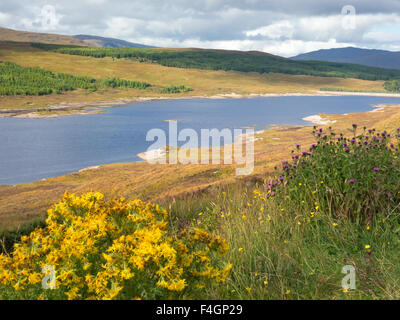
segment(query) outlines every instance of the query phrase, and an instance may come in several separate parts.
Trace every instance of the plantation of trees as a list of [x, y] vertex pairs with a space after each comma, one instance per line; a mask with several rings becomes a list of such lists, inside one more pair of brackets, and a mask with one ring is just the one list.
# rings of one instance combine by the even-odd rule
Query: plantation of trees
[[107, 87], [118, 88], [128, 88], [141, 89], [145, 89], [151, 85], [147, 83], [138, 81], [133, 81], [116, 78], [109, 78], [104, 81], [104, 83]]
[[188, 92], [193, 91], [193, 89], [188, 87], [183, 86], [185, 85], [176, 86], [173, 85], [166, 87], [161, 90], [161, 93], [177, 93]]
[[392, 80], [390, 81], [385, 81], [384, 86], [385, 90], [392, 92], [400, 92], [400, 80]]
[[55, 93], [60, 94], [60, 93], [77, 89], [84, 89], [94, 91], [106, 87], [126, 89], [128, 88], [141, 89], [145, 89], [151, 85], [144, 82], [125, 80], [117, 78], [111, 78], [104, 80], [97, 80], [93, 78], [77, 76], [63, 73], [55, 73], [35, 67], [23, 67], [14, 63], [4, 62], [0, 64], [0, 95], [4, 96], [17, 95], [45, 95]]
[[298, 75], [306, 75], [330, 77], [355, 78], [367, 80], [381, 80], [400, 79], [400, 70], [394, 70], [365, 66], [354, 64], [319, 61], [300, 61], [282, 58], [277, 56], [269, 55], [261, 55], [243, 52], [223, 52], [189, 49], [191, 50], [174, 50], [130, 48], [108, 48], [86, 47], [44, 44], [33, 44], [34, 47], [45, 50], [66, 54], [85, 56], [89, 56], [97, 58], [111, 57], [116, 59], [125, 58], [135, 59], [141, 62], [146, 62], [157, 63], [167, 67], [190, 68], [216, 70], [267, 73], [280, 73]]

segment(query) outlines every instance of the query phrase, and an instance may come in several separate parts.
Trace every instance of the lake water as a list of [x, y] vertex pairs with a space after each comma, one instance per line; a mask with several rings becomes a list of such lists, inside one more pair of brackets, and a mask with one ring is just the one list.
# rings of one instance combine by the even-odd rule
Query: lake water
[[289, 97], [279, 97], [231, 99], [195, 99], [150, 101], [131, 104], [123, 107], [107, 108], [108, 113], [43, 119], [0, 118], [0, 184], [7, 185], [30, 182], [49, 177], [57, 176], [76, 171], [86, 167], [110, 163], [141, 161], [136, 155], [146, 150], [154, 142], [146, 142], [147, 131], [154, 128], [168, 129], [168, 123], [164, 120], [179, 119], [178, 129], [191, 128], [198, 132], [202, 129], [240, 128], [246, 126], [255, 126], [257, 130], [262, 130], [273, 124], [304, 125], [313, 125], [301, 118], [320, 113], [338, 114], [369, 111], [373, 105], [388, 103], [400, 104], [400, 98], [357, 96], [333, 96], [329, 97], [313, 96], [293, 96]]

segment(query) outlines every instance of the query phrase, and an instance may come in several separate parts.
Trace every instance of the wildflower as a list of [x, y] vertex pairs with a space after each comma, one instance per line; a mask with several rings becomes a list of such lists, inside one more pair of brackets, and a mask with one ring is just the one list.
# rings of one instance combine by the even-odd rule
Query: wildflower
[[[229, 250], [225, 240], [198, 228], [184, 229], [178, 238], [172, 237], [167, 226], [167, 212], [159, 206], [137, 200], [127, 202], [124, 198], [106, 204], [101, 193], [89, 193], [77, 196], [66, 193], [61, 201], [48, 211], [47, 226], [33, 231], [29, 236], [23, 237], [11, 256], [5, 260], [0, 254], [0, 284], [9, 288], [16, 297], [26, 297], [28, 288], [23, 287], [27, 284], [38, 284], [43, 276], [33, 271], [41, 269], [44, 264], [57, 265], [57, 285], [66, 299], [125, 299], [127, 294], [124, 286], [137, 287], [139, 280], [143, 291], [148, 296], [154, 292], [154, 280], [156, 286], [171, 291], [181, 291], [193, 282], [202, 287], [212, 278], [217, 282], [224, 282], [233, 265], [228, 264], [223, 267], [217, 267], [214, 254], [223, 255]], [[33, 292], [32, 298], [43, 298], [40, 292]], [[42, 244], [36, 247], [34, 255], [31, 243]], [[136, 278], [137, 273], [141, 274], [140, 278]]]
[[239, 248], [238, 250], [239, 252], [243, 251], [243, 248]]
[[291, 293], [291, 290], [287, 289], [289, 290], [286, 290], [285, 294], [288, 295]]
[[268, 285], [268, 281], [266, 279], [264, 282], [265, 287], [266, 286]]
[[336, 223], [332, 223], [333, 227], [337, 227], [339, 225]]
[[246, 289], [250, 294], [252, 290], [252, 288], [250, 287], [246, 287]]
[[345, 293], [349, 292], [348, 291], [348, 289], [344, 288], [343, 288], [342, 292]]
[[376, 172], [378, 172], [380, 169], [376, 167], [377, 168], [372, 169]]
[[367, 225], [366, 230], [370, 230], [370, 226], [368, 226]]
[[349, 182], [351, 184], [352, 184], [356, 181], [354, 179], [350, 179]]
[[245, 220], [247, 219], [247, 216], [246, 215], [242, 215], [242, 219]]
[[365, 244], [365, 249], [370, 249], [371, 247], [371, 246], [367, 244], [366, 246]]

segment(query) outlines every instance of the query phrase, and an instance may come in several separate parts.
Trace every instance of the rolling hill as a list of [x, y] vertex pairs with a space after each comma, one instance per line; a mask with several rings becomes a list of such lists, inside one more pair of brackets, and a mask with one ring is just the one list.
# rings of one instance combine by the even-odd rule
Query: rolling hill
[[56, 34], [21, 31], [0, 27], [0, 41], [26, 42], [67, 45], [86, 46], [90, 46], [108, 48], [156, 48], [151, 46], [135, 43], [113, 38], [107, 38], [98, 36], [86, 35], [80, 35], [72, 36]]
[[78, 46], [88, 46], [85, 42], [73, 37], [64, 35], [43, 33], [39, 33], [23, 31], [19, 31], [11, 29], [5, 28], [0, 27], [0, 41], [26, 42], [37, 42], [51, 44], [75, 45]]
[[75, 38], [86, 43], [87, 45], [91, 46], [107, 48], [154, 48], [156, 47], [135, 43], [134, 43], [123, 40], [113, 38], [109, 38], [97, 36], [87, 35], [77, 35], [73, 37]]
[[221, 50], [177, 49], [120, 48], [105, 48], [85, 47], [45, 44], [32, 44], [36, 48], [58, 53], [98, 58], [110, 57], [114, 59], [121, 59], [125, 58], [132, 59], [142, 62], [156, 63], [168, 67], [247, 72], [256, 72], [261, 74], [272, 73], [279, 73], [295, 75], [305, 75], [326, 77], [355, 78], [366, 80], [381, 80], [400, 79], [400, 70], [392, 70], [355, 64], [321, 61], [305, 61], [288, 59], [264, 53], [251, 51], [249, 52]]
[[341, 48], [325, 49], [302, 54], [301, 54], [291, 58], [295, 60], [310, 60], [327, 61], [345, 63], [351, 63], [374, 67], [377, 67], [391, 69], [396, 69], [400, 70], [400, 52], [396, 52], [372, 49], [364, 49], [352, 47], [348, 47], [346, 48]]

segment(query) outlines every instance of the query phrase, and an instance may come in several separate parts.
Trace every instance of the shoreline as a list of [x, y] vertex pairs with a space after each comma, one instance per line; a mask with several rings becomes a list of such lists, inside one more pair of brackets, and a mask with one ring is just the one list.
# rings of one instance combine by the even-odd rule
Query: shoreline
[[[140, 160], [136, 161], [132, 161], [131, 163], [140, 163], [152, 161], [155, 161], [166, 156], [168, 153], [168, 149], [171, 147], [167, 145], [156, 149], [150, 150], [146, 150], [136, 155]], [[113, 163], [103, 163], [93, 166], [85, 167], [69, 173], [58, 176], [47, 177], [43, 179], [39, 179], [31, 182], [12, 184], [0, 184], [0, 187], [7, 186], [14, 186], [23, 185], [54, 178], [71, 174], [82, 173], [86, 171], [98, 170], [102, 166], [107, 165]], [[302, 118], [302, 120], [309, 122], [315, 125], [326, 125], [333, 124], [337, 122], [337, 120], [325, 118], [319, 114], [315, 114], [317, 115], [312, 115]], [[359, 112], [355, 113], [371, 113], [382, 112], [387, 108], [395, 106], [390, 104], [382, 104], [378, 105], [372, 105], [373, 109], [369, 111]], [[254, 142], [259, 140], [263, 138], [255, 137], [258, 135], [273, 128], [273, 124], [269, 129], [258, 130], [254, 131], [254, 136], [253, 138]], [[246, 139], [246, 134], [242, 134], [235, 137], [235, 140], [241, 136], [244, 136]], [[281, 127], [292, 127], [289, 125], [275, 125]], [[303, 127], [309, 126], [306, 124], [299, 126]], [[340, 115], [349, 115], [346, 113], [344, 114], [337, 114]], [[400, 93], [398, 96], [400, 97]]]
[[73, 103], [65, 103], [57, 105], [52, 105], [42, 110], [22, 109], [10, 109], [0, 110], [0, 118], [14, 118], [37, 119], [56, 118], [66, 116], [96, 114], [107, 112], [104, 108], [110, 107], [125, 106], [131, 103], [140, 102], [166, 100], [204, 99], [246, 99], [268, 97], [280, 97], [303, 96], [365, 96], [388, 97], [400, 98], [400, 94], [393, 93], [367, 92], [326, 91], [322, 91], [318, 90], [313, 93], [262, 93], [258, 94], [254, 93], [248, 94], [237, 94], [233, 92], [232, 93], [220, 94], [209, 96], [200, 95], [173, 97], [168, 96], [148, 97], [122, 98], [108, 101]]

